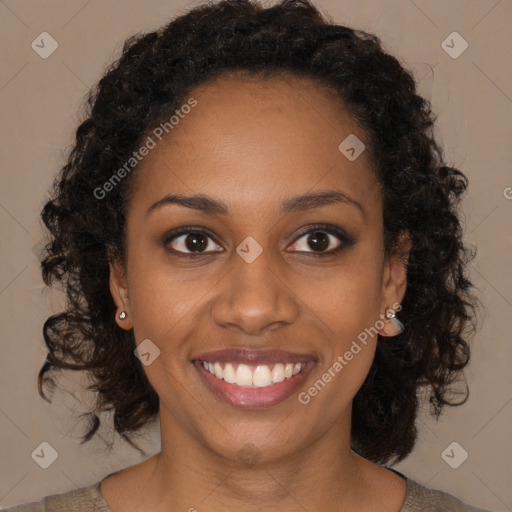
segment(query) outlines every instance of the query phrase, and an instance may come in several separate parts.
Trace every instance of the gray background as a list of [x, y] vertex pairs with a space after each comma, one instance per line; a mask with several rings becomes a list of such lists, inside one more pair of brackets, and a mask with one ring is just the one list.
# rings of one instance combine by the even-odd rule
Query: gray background
[[[36, 253], [42, 237], [38, 216], [51, 181], [64, 162], [66, 148], [72, 145], [82, 98], [118, 54], [126, 37], [136, 32], [154, 29], [198, 2], [172, 0], [52, 1], [0, 0], [0, 42], [2, 50], [0, 72], [1, 149], [0, 154], [1, 189], [0, 196], [1, 249], [0, 288], [1, 347], [0, 370], [0, 506], [5, 507], [93, 483], [113, 471], [144, 459], [106, 428], [90, 443], [79, 445], [85, 427], [78, 416], [92, 397], [81, 396], [79, 402], [71, 396], [81, 388], [82, 375], [64, 375], [61, 383], [66, 389], [55, 394], [53, 406], [46, 403], [37, 395], [36, 376], [45, 356], [40, 328], [48, 315], [58, 310], [61, 300], [58, 293], [44, 293]], [[512, 175], [510, 171], [512, 106], [511, 41], [512, 4], [510, 0], [453, 1], [392, 0], [317, 0], [315, 4], [337, 21], [380, 34], [385, 47], [412, 69], [420, 82], [420, 91], [431, 100], [438, 117], [437, 130], [449, 163], [462, 168], [470, 179], [470, 187], [463, 204], [467, 242], [479, 248], [470, 273], [486, 309], [481, 312], [481, 327], [472, 342], [472, 362], [466, 373], [471, 391], [469, 402], [460, 408], [447, 408], [438, 423], [423, 413], [418, 424], [421, 436], [411, 457], [394, 467], [422, 484], [447, 491], [471, 503], [498, 511], [512, 510], [511, 465], [512, 456], [511, 437], [512, 411], [510, 332], [509, 321], [512, 311], [510, 252], [512, 245]], [[58, 42], [58, 49], [45, 60], [30, 45], [45, 30]], [[441, 454], [455, 440], [469, 455], [457, 469], [451, 469]], [[441, 44], [455, 30], [470, 46], [457, 58], [450, 57]], [[30, 455], [45, 441], [55, 449], [59, 457], [45, 470]], [[158, 430], [150, 429], [143, 445], [151, 455], [159, 449]], [[458, 446], [449, 454], [456, 462], [463, 452]], [[461, 42], [448, 40], [447, 44], [459, 51]], [[105, 448], [102, 439], [114, 442], [112, 451]]]

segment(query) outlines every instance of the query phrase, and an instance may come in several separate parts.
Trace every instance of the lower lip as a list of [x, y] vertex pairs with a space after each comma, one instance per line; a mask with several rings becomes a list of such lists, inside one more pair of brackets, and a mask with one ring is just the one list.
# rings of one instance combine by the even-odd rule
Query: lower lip
[[261, 388], [255, 388], [243, 387], [228, 383], [222, 379], [218, 379], [205, 369], [201, 361], [195, 361], [194, 365], [200, 376], [209, 388], [218, 396], [223, 399], [231, 405], [238, 408], [257, 408], [270, 407], [283, 401], [292, 396], [312, 370], [315, 365], [315, 361], [308, 361], [304, 369], [299, 373], [279, 383], [274, 384], [270, 386]]

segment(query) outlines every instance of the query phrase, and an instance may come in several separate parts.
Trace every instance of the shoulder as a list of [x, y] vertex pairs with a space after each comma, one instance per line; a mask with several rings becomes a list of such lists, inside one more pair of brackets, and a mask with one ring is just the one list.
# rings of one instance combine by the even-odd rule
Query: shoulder
[[50, 495], [45, 497], [39, 502], [26, 503], [3, 509], [2, 512], [111, 512], [107, 504], [104, 500], [100, 492], [100, 481], [94, 484], [67, 492], [59, 494]]
[[405, 499], [400, 512], [491, 512], [486, 510], [472, 506], [464, 502], [452, 495], [440, 490], [428, 488], [405, 476], [407, 483], [407, 489]]

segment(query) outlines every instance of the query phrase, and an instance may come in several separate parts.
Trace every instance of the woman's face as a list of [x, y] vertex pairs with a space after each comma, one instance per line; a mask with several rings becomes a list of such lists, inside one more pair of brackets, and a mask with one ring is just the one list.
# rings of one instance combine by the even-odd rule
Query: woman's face
[[[119, 309], [129, 312], [127, 320], [117, 322], [124, 328], [133, 328], [137, 344], [143, 343], [144, 370], [160, 398], [162, 427], [235, 461], [251, 450], [262, 460], [276, 460], [308, 446], [325, 435], [349, 438], [351, 402], [370, 369], [377, 339], [374, 327], [385, 310], [401, 300], [405, 291], [405, 271], [396, 258], [385, 259], [381, 192], [368, 156], [354, 137], [366, 144], [366, 136], [331, 92], [313, 81], [294, 77], [253, 80], [232, 75], [194, 89], [190, 96], [198, 102], [163, 138], [150, 151], [137, 170], [127, 216], [127, 266], [112, 266], [111, 289]], [[178, 204], [169, 196], [202, 197]], [[287, 364], [298, 364], [303, 370], [296, 375]], [[203, 367], [209, 362], [216, 377]]]

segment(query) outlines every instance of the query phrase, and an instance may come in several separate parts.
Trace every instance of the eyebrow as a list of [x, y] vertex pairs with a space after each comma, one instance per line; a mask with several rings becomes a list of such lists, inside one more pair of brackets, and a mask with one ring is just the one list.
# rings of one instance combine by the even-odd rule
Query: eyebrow
[[[328, 190], [324, 191], [316, 192], [291, 197], [285, 200], [281, 206], [281, 215], [287, 215], [293, 213], [300, 212], [333, 204], [345, 204], [355, 206], [365, 218], [365, 211], [361, 204], [349, 196], [345, 193], [338, 190]], [[164, 206], [174, 204], [213, 215], [229, 215], [229, 209], [226, 203], [209, 196], [202, 194], [187, 196], [176, 194], [169, 194], [152, 204], [146, 212], [146, 216], [152, 212]]]

